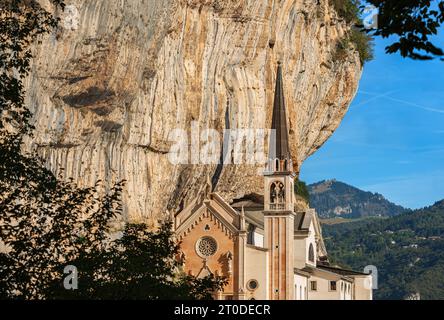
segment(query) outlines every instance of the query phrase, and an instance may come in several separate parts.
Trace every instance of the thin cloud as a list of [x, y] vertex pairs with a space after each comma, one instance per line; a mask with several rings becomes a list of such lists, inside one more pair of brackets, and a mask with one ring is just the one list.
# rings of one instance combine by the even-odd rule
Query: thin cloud
[[372, 93], [363, 91], [359, 91], [359, 93], [360, 93], [372, 96], [372, 98], [365, 100], [359, 103], [354, 105], [354, 107], [361, 106], [366, 104], [372, 101], [376, 100], [380, 98], [389, 97], [387, 96], [398, 91], [400, 90], [395, 90], [397, 91], [389, 91], [385, 93]]
[[418, 104], [403, 100], [390, 97], [384, 97], [392, 101], [402, 103], [411, 106], [427, 111], [444, 114], [444, 110], [433, 108], [428, 107], [424, 106]]
[[373, 97], [362, 102], [354, 106], [359, 106], [380, 98], [384, 98], [391, 101], [400, 103], [414, 107], [427, 111], [432, 112], [443, 114], [444, 114], [444, 110], [440, 109], [432, 108], [408, 101], [396, 98], [390, 97], [389, 95], [398, 91], [392, 91], [385, 93], [375, 93], [364, 91], [360, 91], [360, 93], [368, 95], [373, 96]]

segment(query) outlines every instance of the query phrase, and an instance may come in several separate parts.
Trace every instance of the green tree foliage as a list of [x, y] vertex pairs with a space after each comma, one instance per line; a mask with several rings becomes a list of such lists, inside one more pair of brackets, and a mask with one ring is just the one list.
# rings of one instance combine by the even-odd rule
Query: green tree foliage
[[[201, 299], [208, 299], [212, 292], [223, 287], [224, 280], [213, 276], [203, 279], [185, 275], [177, 276], [178, 263], [173, 257], [178, 251], [178, 245], [173, 240], [170, 225], [166, 225], [157, 233], [149, 232], [145, 226], [128, 225], [121, 239], [111, 242], [108, 225], [111, 219], [122, 213], [120, 197], [124, 181], [117, 183], [109, 190], [105, 190], [100, 181], [92, 188], [79, 188], [71, 181], [66, 182], [56, 178], [34, 151], [26, 155], [22, 150], [24, 136], [32, 135], [31, 113], [24, 102], [23, 80], [28, 75], [32, 56], [31, 45], [41, 36], [56, 28], [58, 21], [35, 0], [1, 0], [0, 27], [0, 224], [0, 241], [8, 250], [0, 252], [0, 298], [38, 299], [64, 297], [68, 293], [61, 287], [64, 277], [63, 270], [65, 266], [74, 264], [80, 268], [82, 286], [76, 298], [127, 298], [154, 299], [174, 297]], [[63, 8], [63, 2], [52, 0], [53, 6]]]
[[403, 299], [407, 295], [419, 292], [422, 299], [444, 299], [444, 275], [443, 271], [444, 261], [444, 200], [430, 207], [410, 212], [385, 219], [370, 219], [347, 223], [323, 226], [323, 231], [329, 253], [333, 262], [349, 266], [361, 271], [366, 265], [375, 265], [378, 269], [378, 290], [373, 291], [376, 299]]
[[[111, 218], [121, 213], [120, 196], [123, 182], [115, 184], [111, 189], [106, 191], [99, 181], [94, 187], [80, 189], [71, 181], [60, 181], [45, 167], [43, 162], [35, 152], [23, 153], [22, 146], [24, 137], [32, 134], [33, 127], [30, 122], [31, 114], [24, 102], [24, 94], [23, 81], [29, 72], [32, 55], [31, 46], [38, 38], [56, 27], [58, 21], [36, 1], [7, 0], [1, 1], [0, 28], [0, 209], [0, 241], [8, 249], [0, 254], [0, 296], [8, 298], [45, 298], [44, 292], [53, 279], [60, 279], [63, 275], [58, 271], [61, 265], [75, 259], [82, 251], [100, 248], [106, 236], [106, 225]], [[63, 2], [56, 0], [51, 1], [55, 7], [63, 7]]]
[[222, 289], [227, 282], [225, 278], [212, 275], [204, 278], [198, 278], [181, 272], [182, 262], [179, 258], [180, 250], [179, 243], [175, 242], [171, 223], [165, 223], [156, 231], [150, 231], [146, 225], [142, 224], [127, 225], [121, 238], [113, 242], [104, 250], [85, 252], [71, 263], [79, 269], [79, 290], [68, 291], [63, 288], [60, 282], [56, 281], [49, 296], [56, 298], [85, 299], [211, 299], [213, 293]]
[[336, 61], [343, 61], [348, 55], [348, 50], [353, 49], [357, 51], [362, 65], [373, 59], [373, 38], [367, 34], [362, 28], [362, 24], [360, 6], [360, 0], [331, 0], [331, 3], [340, 17], [342, 17], [348, 24], [352, 26], [351, 28], [337, 44], [335, 53], [332, 58]]
[[342, 17], [348, 23], [354, 24], [355, 23], [360, 20], [360, 9], [359, 11], [360, 4], [360, 0], [331, 0], [331, 3], [340, 17]]
[[351, 48], [358, 52], [360, 61], [362, 65], [369, 61], [373, 60], [374, 56], [373, 49], [373, 38], [365, 33], [356, 28], [352, 28], [336, 45], [336, 49], [333, 55], [333, 61], [344, 61], [348, 56], [348, 52]]
[[[348, 23], [356, 26], [358, 30], [352, 31], [352, 34], [347, 35], [338, 45], [334, 58], [337, 59], [344, 56], [344, 48], [350, 43], [354, 44], [361, 57], [363, 63], [372, 59], [372, 37], [377, 36], [384, 38], [395, 37], [395, 41], [386, 47], [386, 52], [390, 54], [397, 53], [404, 57], [420, 60], [425, 60], [444, 57], [444, 52], [437, 43], [436, 35], [444, 22], [444, 0], [420, 0], [410, 1], [388, 0], [330, 0], [330, 2], [341, 17]], [[377, 29], [363, 29], [363, 25], [360, 18], [362, 11], [366, 5], [372, 5], [378, 9], [377, 24]], [[367, 33], [367, 36], [360, 34], [361, 33]]]
[[301, 197], [308, 203], [309, 203], [310, 199], [309, 192], [307, 186], [305, 182], [298, 180], [300, 179], [295, 179], [294, 184], [294, 190], [295, 194]]
[[367, 34], [363, 33], [363, 32], [356, 28], [352, 28], [349, 34], [349, 40], [351, 44], [355, 47], [359, 54], [360, 59], [362, 64], [369, 61], [373, 60], [374, 56], [373, 51], [373, 38]]
[[[402, 57], [406, 57], [414, 59], [425, 60], [444, 56], [444, 52], [436, 43], [436, 36], [440, 27], [444, 21], [444, 1], [440, 0], [411, 0], [407, 1], [393, 0], [330, 0], [333, 6], [341, 17], [350, 24], [354, 24], [364, 32], [368, 33], [368, 37], [361, 36], [356, 33], [350, 36], [351, 40], [362, 55], [361, 60], [365, 62], [372, 58], [372, 51], [370, 38], [374, 36], [379, 36], [383, 38], [395, 37], [396, 41], [386, 47], [386, 52], [390, 54], [399, 53]], [[371, 29], [363, 30], [363, 25], [360, 18], [362, 11], [366, 5], [372, 5], [378, 9], [378, 21], [376, 29]]]
[[369, 33], [375, 36], [380, 36], [384, 38], [395, 36], [398, 40], [386, 47], [386, 53], [399, 53], [402, 57], [406, 57], [414, 59], [425, 60], [444, 56], [444, 51], [436, 44], [436, 40], [432, 38], [437, 35], [439, 28], [444, 23], [444, 1], [440, 0], [411, 0], [407, 1], [391, 0], [368, 0], [367, 2], [379, 9], [378, 20], [378, 28], [375, 30], [369, 30]]

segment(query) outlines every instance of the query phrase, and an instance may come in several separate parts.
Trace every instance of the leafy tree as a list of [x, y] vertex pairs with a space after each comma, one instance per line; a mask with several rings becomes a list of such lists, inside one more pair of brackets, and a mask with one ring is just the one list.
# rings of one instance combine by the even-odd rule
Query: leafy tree
[[333, 6], [340, 17], [344, 18], [347, 23], [356, 23], [361, 20], [360, 19], [360, 9], [359, 11], [360, 4], [360, 0], [330, 0]]
[[[106, 192], [99, 181], [95, 187], [80, 189], [71, 181], [59, 181], [47, 167], [36, 153], [25, 154], [22, 150], [23, 139], [27, 135], [32, 135], [31, 113], [24, 102], [23, 80], [29, 73], [32, 55], [31, 46], [38, 38], [56, 27], [58, 21], [36, 1], [4, 0], [0, 2], [2, 10], [0, 16], [0, 208], [0, 241], [5, 248], [0, 254], [0, 298], [45, 298], [44, 292], [54, 279], [61, 279], [60, 266], [75, 258], [82, 252], [89, 250], [96, 250], [103, 245], [103, 240], [107, 238], [106, 225], [110, 218], [121, 213], [120, 196], [123, 182], [118, 183]], [[54, 6], [63, 7], [63, 2], [56, 0], [52, 0]]]
[[416, 210], [385, 219], [370, 219], [333, 225], [323, 225], [324, 236], [330, 238], [326, 243], [332, 261], [359, 270], [370, 264], [378, 267], [378, 290], [373, 291], [376, 299], [402, 299], [413, 293], [420, 293], [422, 299], [444, 299], [444, 250], [444, 199], [427, 208]]
[[308, 189], [306, 183], [298, 179], [295, 179], [294, 184], [294, 193], [299, 196], [303, 198], [308, 204], [310, 199], [310, 198]]
[[144, 224], [133, 224], [127, 225], [122, 237], [114, 242], [105, 250], [86, 252], [72, 263], [79, 269], [79, 290], [69, 291], [65, 290], [61, 287], [60, 282], [56, 281], [49, 296], [57, 298], [84, 299], [211, 299], [213, 293], [222, 289], [227, 282], [225, 278], [216, 276], [211, 276], [204, 278], [198, 278], [180, 272], [182, 262], [179, 260], [180, 248], [179, 243], [175, 241], [171, 223], [164, 223], [158, 231], [152, 231]]
[[[371, 60], [372, 56], [371, 41], [371, 37], [378, 36], [384, 38], [395, 37], [395, 41], [386, 47], [386, 52], [390, 54], [398, 53], [403, 57], [421, 60], [444, 57], [444, 52], [436, 43], [436, 39], [433, 39], [437, 34], [444, 21], [444, 0], [438, 0], [333, 0], [329, 0], [339, 15], [348, 23], [354, 25], [364, 33], [368, 33], [368, 37], [358, 33], [355, 28], [354, 34], [347, 35], [345, 39], [353, 43], [359, 52], [363, 62]], [[361, 17], [363, 11], [367, 5], [372, 5], [378, 9], [377, 26], [375, 29], [364, 29]], [[344, 40], [339, 45], [339, 57], [344, 44]]]
[[396, 36], [398, 40], [386, 47], [386, 53], [399, 53], [402, 57], [406, 57], [414, 59], [425, 60], [444, 56], [444, 52], [431, 38], [437, 34], [439, 28], [444, 22], [444, 1], [440, 0], [405, 0], [401, 1], [397, 0], [368, 0], [366, 1], [379, 9], [378, 18], [378, 25], [377, 29], [368, 31], [373, 35], [387, 38], [391, 36]]
[[[100, 181], [92, 188], [78, 188], [73, 182], [57, 179], [35, 152], [25, 154], [22, 149], [24, 137], [32, 135], [31, 112], [25, 104], [23, 81], [30, 71], [31, 45], [43, 35], [57, 27], [58, 21], [35, 0], [0, 0], [1, 11], [0, 20], [0, 242], [5, 248], [0, 254], [0, 298], [42, 299], [55, 296], [57, 285], [61, 284], [64, 266], [75, 262], [83, 268], [82, 275], [86, 285], [81, 297], [100, 297], [167, 298], [169, 293], [175, 293], [177, 297], [208, 298], [215, 286], [222, 285], [222, 280], [213, 278], [199, 279], [183, 276], [174, 281], [172, 271], [176, 266], [170, 255], [178, 250], [177, 245], [172, 245], [171, 234], [164, 229], [157, 234], [150, 233], [144, 227], [128, 226], [123, 238], [114, 243], [109, 241], [108, 221], [122, 212], [120, 197], [124, 181], [117, 183], [109, 190], [105, 190]], [[52, 0], [53, 6], [63, 8], [63, 1]], [[149, 263], [140, 259], [148, 258]]]
[[360, 0], [330, 0], [332, 5], [335, 9], [339, 16], [343, 18], [347, 23], [352, 26], [349, 31], [345, 34], [343, 38], [339, 40], [336, 46], [336, 50], [333, 55], [334, 61], [343, 61], [348, 55], [348, 51], [350, 47], [358, 52], [360, 60], [362, 65], [373, 59], [373, 38], [362, 30], [362, 21], [360, 15]]

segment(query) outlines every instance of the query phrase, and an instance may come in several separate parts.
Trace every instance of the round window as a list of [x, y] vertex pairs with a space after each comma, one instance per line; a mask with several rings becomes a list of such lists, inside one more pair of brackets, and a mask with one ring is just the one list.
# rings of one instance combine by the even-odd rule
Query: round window
[[252, 279], [247, 282], [247, 288], [250, 290], [255, 290], [257, 289], [259, 285], [257, 280]]
[[199, 255], [203, 257], [208, 257], [212, 256], [216, 253], [217, 249], [217, 242], [211, 237], [205, 236], [207, 237], [204, 237], [200, 238], [196, 244], [196, 250]]

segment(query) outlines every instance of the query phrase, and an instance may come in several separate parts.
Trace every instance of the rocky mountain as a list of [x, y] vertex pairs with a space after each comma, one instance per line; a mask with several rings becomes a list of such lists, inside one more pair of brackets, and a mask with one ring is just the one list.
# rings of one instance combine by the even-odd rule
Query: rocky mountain
[[364, 191], [339, 181], [333, 180], [329, 180], [307, 185], [310, 197], [310, 205], [317, 210], [318, 215], [322, 218], [331, 218], [336, 217], [351, 218], [355, 218], [375, 216], [391, 216], [399, 214], [407, 210], [401, 206], [395, 204], [384, 198], [381, 194]]
[[[36, 148], [52, 170], [63, 178], [73, 178], [80, 186], [91, 186], [98, 178], [111, 184], [119, 180], [127, 180], [124, 195], [125, 213], [130, 220], [151, 223], [185, 205], [202, 191], [207, 181], [228, 200], [262, 189], [261, 176], [256, 173], [264, 165], [172, 164], [168, 156], [172, 143], [170, 134], [177, 128], [190, 133], [193, 123], [199, 135], [206, 128], [216, 129], [220, 134], [224, 128], [270, 128], [274, 84], [277, 62], [282, 61], [284, 72], [284, 87], [289, 120], [291, 150], [296, 171], [305, 159], [320, 147], [338, 126], [356, 92], [362, 68], [358, 52], [351, 47], [337, 56], [338, 43], [350, 29], [345, 19], [341, 18], [327, 0], [291, 0], [269, 1], [247, 0], [90, 0], [66, 0], [67, 10], [55, 13], [61, 18], [61, 27], [35, 47], [31, 75], [26, 82], [27, 102], [34, 112], [35, 133], [33, 139], [26, 144], [30, 148]], [[40, 1], [51, 10], [49, 1]], [[189, 140], [187, 146], [196, 146]]]
[[444, 199], [429, 207], [412, 211], [385, 219], [369, 219], [331, 225], [323, 225], [323, 232], [330, 258], [335, 262], [361, 271], [367, 265], [376, 265], [378, 272], [378, 289], [373, 291], [376, 299], [405, 299], [410, 296], [419, 295], [421, 299], [435, 299], [444, 300]]

